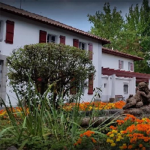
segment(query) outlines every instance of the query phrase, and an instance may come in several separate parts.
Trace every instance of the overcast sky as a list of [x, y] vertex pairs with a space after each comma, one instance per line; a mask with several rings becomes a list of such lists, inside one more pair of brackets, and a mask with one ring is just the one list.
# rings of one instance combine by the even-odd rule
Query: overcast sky
[[85, 31], [89, 31], [92, 25], [88, 20], [87, 14], [89, 14], [94, 15], [96, 11], [102, 11], [105, 2], [109, 2], [112, 9], [115, 5], [117, 8], [117, 10], [121, 10], [123, 15], [127, 13], [129, 8], [132, 4], [134, 5], [138, 4], [141, 5], [142, 1], [142, 0], [95, 0], [0, 0], [0, 2], [1, 2], [20, 8], [20, 3], [22, 9], [47, 17], [63, 23], [74, 27]]

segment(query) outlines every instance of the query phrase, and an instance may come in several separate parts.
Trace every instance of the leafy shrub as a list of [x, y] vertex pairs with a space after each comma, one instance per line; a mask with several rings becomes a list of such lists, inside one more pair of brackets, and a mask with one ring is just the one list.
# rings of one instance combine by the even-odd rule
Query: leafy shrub
[[91, 60], [89, 58], [89, 54], [85, 51], [83, 51], [75, 47], [73, 47], [66, 45], [50, 43], [45, 44], [45, 43], [36, 44], [28, 45], [24, 46], [24, 48], [20, 48], [16, 50], [14, 50], [11, 56], [7, 58], [7, 62], [9, 70], [8, 75], [8, 76], [10, 80], [10, 84], [14, 86], [23, 96], [26, 94], [27, 90], [27, 86], [29, 79], [28, 75], [30, 74], [30, 77], [35, 84], [38, 90], [41, 94], [43, 94], [47, 88], [48, 84], [52, 84], [53, 82], [53, 86], [51, 91], [54, 95], [53, 100], [54, 98], [54, 103], [55, 103], [57, 95], [61, 93], [63, 97], [68, 94], [69, 94], [69, 90], [74, 87], [77, 92], [84, 86], [84, 81], [90, 76], [88, 75], [94, 74], [95, 70]]
[[[50, 90], [52, 86], [47, 89], [43, 95], [40, 94], [33, 89], [33, 83], [28, 81], [27, 93], [28, 99], [32, 99], [32, 104], [29, 100], [28, 104], [28, 108], [24, 107], [23, 106], [19, 97], [16, 90], [14, 89], [16, 93], [20, 107], [18, 108], [13, 108], [11, 105], [11, 98], [10, 101], [10, 107], [6, 107], [5, 103], [4, 103], [7, 113], [7, 117], [2, 119], [7, 119], [9, 123], [1, 128], [0, 129], [0, 146], [2, 150], [6, 149], [10, 146], [14, 146], [20, 150], [24, 149], [25, 150], [42, 150], [40, 149], [47, 150], [72, 150], [84, 148], [85, 149], [95, 149], [96, 146], [100, 147], [105, 145], [107, 136], [100, 132], [100, 128], [94, 129], [91, 124], [86, 128], [82, 128], [80, 125], [81, 121], [84, 116], [80, 113], [78, 104], [80, 96], [76, 101], [76, 105], [73, 107], [72, 112], [65, 111], [63, 108], [63, 102], [61, 97], [59, 97], [60, 101], [60, 106], [59, 110], [55, 109], [47, 97]], [[74, 145], [80, 137], [82, 135], [83, 135], [82, 139], [82, 143], [77, 146]], [[94, 115], [92, 113], [90, 117], [91, 118], [90, 123]], [[38, 101], [39, 103], [38, 108], [36, 102]], [[1, 111], [4, 115], [5, 117], [4, 111]], [[50, 98], [54, 97], [52, 94]], [[89, 137], [85, 135], [92, 135]], [[88, 131], [93, 131], [93, 133]]]

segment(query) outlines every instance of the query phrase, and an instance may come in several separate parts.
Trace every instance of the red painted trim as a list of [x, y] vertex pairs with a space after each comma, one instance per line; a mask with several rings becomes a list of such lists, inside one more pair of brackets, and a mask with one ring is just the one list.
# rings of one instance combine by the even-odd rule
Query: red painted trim
[[91, 95], [93, 94], [93, 75], [90, 75], [89, 77], [88, 90], [88, 94]]
[[60, 35], [60, 44], [64, 44], [65, 46], [65, 36]]
[[39, 33], [39, 43], [46, 43], [47, 33], [48, 32], [44, 31], [40, 30]]
[[78, 48], [79, 46], [79, 40], [77, 39], [73, 39], [73, 46]]
[[93, 58], [93, 44], [89, 43], [88, 45], [89, 53], [89, 59], [92, 60]]
[[114, 74], [119, 77], [130, 77], [128, 78], [132, 77], [130, 78], [134, 77], [142, 79], [148, 79], [149, 80], [150, 78], [150, 74], [147, 74], [135, 72], [125, 71], [121, 70], [117, 70], [108, 68], [103, 68], [102, 66], [102, 74], [105, 75], [113, 75]]
[[6, 38], [5, 42], [11, 44], [13, 44], [14, 32], [14, 22], [12, 21], [7, 20], [6, 23]]

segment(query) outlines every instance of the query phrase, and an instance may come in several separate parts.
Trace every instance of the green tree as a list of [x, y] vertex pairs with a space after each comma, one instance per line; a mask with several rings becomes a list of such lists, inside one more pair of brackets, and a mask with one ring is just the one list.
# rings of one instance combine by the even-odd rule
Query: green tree
[[149, 65], [148, 65], [147, 61], [150, 60], [149, 50], [150, 44], [150, 14], [150, 8], [148, 4], [148, 0], [144, 0], [140, 8], [137, 3], [136, 7], [132, 5], [129, 8], [129, 13], [127, 14], [126, 15], [124, 20], [121, 14], [121, 11], [117, 11], [115, 7], [112, 11], [111, 11], [109, 3], [105, 3], [104, 8], [103, 6], [104, 13], [102, 12], [96, 12], [96, 14], [92, 16], [88, 14], [89, 20], [89, 21], [93, 23], [93, 27], [91, 29], [91, 33], [108, 39], [111, 41], [111, 45], [106, 45], [106, 47], [116, 49], [123, 52], [141, 57], [145, 58], [144, 59], [143, 61], [135, 62], [135, 71], [146, 73], [150, 73]]
[[[132, 50], [130, 50], [131, 55], [132, 53], [144, 58], [144, 60], [139, 62], [137, 62], [135, 63], [135, 67], [136, 71], [142, 72], [145, 73], [150, 73], [150, 71], [149, 64], [147, 63], [150, 58], [149, 52], [150, 52], [150, 16], [150, 9], [148, 0], [143, 0], [143, 2], [140, 8], [139, 9], [138, 3], [135, 7], [131, 6], [129, 9], [129, 12], [127, 16], [126, 14], [126, 23], [128, 26], [127, 30], [130, 31], [134, 31], [137, 40], [137, 44], [135, 45], [139, 45], [138, 48], [135, 46], [132, 47]], [[130, 47], [132, 46], [130, 45], [129, 45]]]
[[89, 19], [89, 20], [93, 25], [93, 27], [91, 27], [91, 33], [96, 35], [110, 40], [111, 42], [112, 43], [108, 45], [108, 44], [104, 46], [107, 47], [112, 48], [112, 46], [115, 50], [117, 48], [116, 44], [115, 44], [118, 39], [118, 35], [122, 29], [124, 24], [124, 21], [122, 16], [121, 15], [122, 12], [121, 11], [117, 11], [117, 9], [115, 6], [113, 10], [111, 10], [110, 5], [109, 3], [105, 3], [103, 9], [104, 12], [97, 11], [95, 15], [88, 15]]
[[53, 103], [55, 103], [57, 95], [61, 92], [63, 91], [63, 96], [70, 92], [68, 91], [75, 86], [75, 84], [83, 83], [84, 80], [87, 79], [90, 74], [94, 74], [95, 72], [94, 65], [93, 67], [92, 62], [89, 58], [89, 54], [85, 51], [83, 51], [75, 47], [59, 44], [50, 43], [48, 44], [39, 44], [27, 45], [23, 47], [25, 48], [20, 48], [16, 50], [14, 50], [11, 56], [7, 58], [8, 65], [9, 71], [8, 76], [10, 80], [10, 84], [16, 87], [20, 92], [20, 94], [25, 94], [26, 88], [25, 90], [27, 83], [28, 85], [29, 78], [28, 74], [32, 80], [41, 93], [42, 95], [46, 89], [48, 84], [50, 84], [55, 83], [53, 87], [54, 99]]

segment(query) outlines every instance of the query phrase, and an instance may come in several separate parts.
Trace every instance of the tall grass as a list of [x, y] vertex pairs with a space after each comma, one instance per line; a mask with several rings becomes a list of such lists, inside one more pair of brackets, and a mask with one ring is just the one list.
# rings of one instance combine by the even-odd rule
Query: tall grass
[[[3, 100], [3, 103], [9, 117], [10, 122], [9, 126], [0, 131], [0, 149], [3, 150], [12, 145], [16, 147], [20, 150], [24, 149], [26, 150], [35, 149], [50, 150], [48, 149], [57, 150], [65, 149], [70, 150], [77, 149], [77, 147], [74, 147], [74, 143], [78, 140], [80, 134], [88, 130], [95, 130], [95, 132], [98, 136], [97, 135], [97, 139], [101, 140], [101, 139], [105, 140], [106, 135], [101, 133], [101, 128], [108, 127], [102, 124], [95, 129], [92, 126], [91, 122], [88, 127], [82, 128], [80, 125], [82, 118], [84, 118], [86, 114], [79, 111], [79, 107], [78, 103], [80, 102], [81, 93], [78, 93], [75, 99], [76, 104], [72, 111], [68, 112], [63, 109], [63, 98], [61, 92], [58, 96], [59, 102], [59, 109], [55, 109], [51, 102], [53, 98], [53, 93], [49, 97], [48, 95], [51, 90], [51, 85], [42, 96], [37, 92], [36, 88], [33, 89], [33, 84], [31, 80], [28, 85], [27, 92], [27, 96], [23, 98], [27, 100], [27, 107], [23, 107], [22, 100], [18, 93], [14, 88], [20, 108], [20, 112], [13, 112], [14, 109], [11, 104], [11, 98], [8, 96], [10, 106], [8, 108]], [[95, 112], [93, 111], [90, 116], [91, 120], [94, 116]], [[92, 143], [93, 148], [94, 150], [94, 146]], [[110, 124], [113, 122], [109, 123]]]

